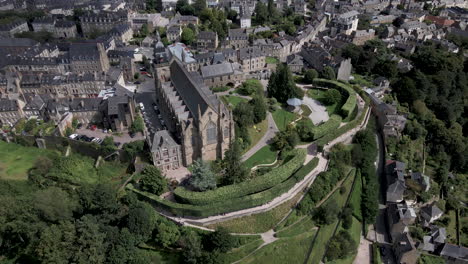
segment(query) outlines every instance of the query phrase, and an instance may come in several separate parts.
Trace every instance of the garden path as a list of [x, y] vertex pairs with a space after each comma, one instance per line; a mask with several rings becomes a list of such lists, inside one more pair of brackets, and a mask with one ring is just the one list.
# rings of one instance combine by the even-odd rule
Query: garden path
[[253, 155], [262, 148], [270, 143], [271, 140], [279, 130], [270, 112], [268, 112], [267, 115], [268, 125], [268, 129], [264, 136], [259, 140], [255, 146], [254, 146], [249, 150], [242, 156], [242, 161], [244, 161], [251, 157]]

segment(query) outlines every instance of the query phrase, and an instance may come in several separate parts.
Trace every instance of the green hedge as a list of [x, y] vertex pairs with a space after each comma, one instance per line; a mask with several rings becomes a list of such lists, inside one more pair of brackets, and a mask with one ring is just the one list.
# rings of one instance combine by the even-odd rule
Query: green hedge
[[157, 207], [168, 211], [177, 216], [183, 216], [206, 217], [245, 209], [259, 206], [268, 202], [288, 191], [297, 183], [301, 181], [308, 174], [318, 165], [318, 158], [315, 158], [300, 169], [291, 177], [285, 181], [267, 190], [242, 197], [224, 200], [215, 204], [205, 205], [200, 205], [182, 204], [173, 202], [163, 199], [156, 195], [138, 190], [130, 183], [126, 188], [134, 192], [141, 198], [151, 203]]
[[312, 128], [314, 140], [318, 139], [325, 136], [326, 135], [339, 128], [340, 125], [342, 120], [342, 117], [338, 115], [331, 115], [330, 119], [324, 123], [318, 126]]
[[356, 93], [353, 89], [353, 88], [346, 84], [337, 81], [322, 79], [318, 79], [318, 78], [314, 80], [314, 83], [317, 84], [329, 87], [336, 88], [347, 94], [347, 99], [345, 103], [343, 105], [340, 110], [341, 114], [344, 118], [348, 118], [353, 112], [354, 110], [357, 106], [357, 100]]
[[283, 165], [266, 174], [248, 181], [240, 183], [221, 187], [213, 190], [202, 192], [196, 192], [190, 191], [184, 188], [177, 188], [174, 192], [175, 197], [178, 202], [196, 205], [202, 205], [213, 204], [221, 201], [235, 198], [245, 196], [249, 194], [256, 193], [272, 187], [284, 181], [292, 175], [295, 171], [301, 167], [305, 159], [306, 153], [306, 149], [296, 149], [290, 152], [294, 157]]

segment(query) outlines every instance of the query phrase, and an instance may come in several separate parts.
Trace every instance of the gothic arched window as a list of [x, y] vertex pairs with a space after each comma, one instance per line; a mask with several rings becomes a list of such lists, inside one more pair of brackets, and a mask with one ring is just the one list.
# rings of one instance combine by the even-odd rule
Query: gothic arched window
[[206, 132], [207, 134], [207, 140], [208, 144], [210, 144], [215, 143], [217, 138], [216, 134], [216, 124], [212, 122], [208, 123]]

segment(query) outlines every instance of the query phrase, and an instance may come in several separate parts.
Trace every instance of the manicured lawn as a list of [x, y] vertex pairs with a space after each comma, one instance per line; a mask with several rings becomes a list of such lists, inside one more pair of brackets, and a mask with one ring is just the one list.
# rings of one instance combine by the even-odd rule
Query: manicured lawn
[[244, 98], [238, 97], [239, 96], [226, 95], [221, 97], [224, 102], [229, 106], [230, 105], [232, 105], [232, 109], [236, 106], [241, 102], [247, 102], [248, 100]]
[[285, 130], [288, 124], [289, 124], [297, 118], [296, 114], [294, 113], [292, 113], [284, 109], [277, 109], [276, 111], [272, 113], [273, 118], [279, 130]]
[[27, 180], [28, 170], [32, 168], [35, 162], [38, 157], [51, 157], [59, 155], [56, 151], [36, 148], [37, 147], [25, 147], [17, 144], [0, 141], [0, 179], [5, 180]]
[[271, 57], [266, 57], [265, 62], [268, 64], [277, 64], [279, 61], [277, 58]]
[[272, 243], [265, 246], [240, 263], [256, 263], [269, 263], [267, 264], [276, 263], [280, 264], [289, 263], [303, 263], [307, 256], [308, 251], [316, 232], [314, 229], [308, 232], [304, 232], [299, 235], [292, 237], [282, 238]]
[[273, 228], [290, 210], [300, 197], [301, 193], [298, 193], [295, 197], [288, 201], [280, 205], [273, 209], [266, 212], [234, 219], [227, 221], [207, 226], [208, 228], [212, 228], [214, 229], [219, 226], [226, 227], [230, 232], [239, 233], [260, 233], [265, 232]]
[[265, 120], [247, 129], [251, 140], [251, 143], [249, 147], [244, 150], [244, 153], [257, 144], [259, 140], [263, 137], [268, 129], [268, 121], [266, 118]]
[[447, 240], [451, 243], [456, 244], [457, 242], [457, 238], [456, 233], [457, 235], [456, 220], [456, 211], [454, 210], [450, 210], [448, 213], [448, 214], [442, 216], [442, 218], [446, 216], [450, 217], [450, 221], [447, 227], [446, 226], [447, 236]]
[[[352, 217], [353, 221], [351, 228], [347, 230], [353, 239], [356, 243], [357, 246], [359, 246], [359, 240], [360, 242], [362, 224], [354, 217], [353, 218]], [[329, 263], [336, 264], [352, 264], [357, 254], [353, 254], [343, 259], [341, 259], [329, 262]], [[344, 230], [341, 225], [337, 231], [337, 233], [342, 230]]]
[[[310, 257], [308, 263], [314, 264], [318, 264], [322, 259], [326, 251], [326, 247], [329, 241], [333, 235], [335, 230], [336, 225], [338, 224], [338, 220], [329, 225], [325, 225], [320, 227], [311, 252], [312, 252]], [[354, 172], [350, 172], [353, 173], [347, 177], [342, 186], [345, 186], [347, 191], [341, 195], [339, 189], [339, 188], [329, 197], [325, 203], [332, 201], [336, 201], [336, 203], [339, 208], [343, 208], [346, 202], [346, 200], [350, 192], [352, 184], [354, 177]]]
[[442, 264], [446, 263], [444, 259], [441, 257], [432, 255], [428, 255], [422, 254], [419, 259], [418, 262], [420, 264]]
[[268, 146], [265, 146], [259, 150], [257, 152], [244, 162], [244, 163], [247, 168], [251, 168], [257, 165], [262, 164], [270, 164], [274, 162], [275, 162], [277, 155], [277, 151], [273, 150], [272, 146], [266, 145]]
[[331, 105], [328, 105], [323, 102], [324, 100], [324, 95], [326, 91], [327, 90], [317, 89], [310, 89], [307, 91], [307, 95], [312, 98], [320, 102], [325, 106], [328, 113], [330, 115], [337, 113], [339, 113], [340, 107], [341, 107], [340, 104], [336, 103]]

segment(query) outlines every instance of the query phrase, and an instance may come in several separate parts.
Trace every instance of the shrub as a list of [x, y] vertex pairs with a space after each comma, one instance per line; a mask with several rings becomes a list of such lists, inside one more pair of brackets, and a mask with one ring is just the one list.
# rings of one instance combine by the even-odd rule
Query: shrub
[[241, 183], [229, 185], [201, 193], [193, 192], [189, 191], [184, 188], [178, 188], [173, 192], [177, 200], [183, 203], [187, 203], [196, 205], [211, 204], [221, 201], [243, 196], [270, 188], [284, 181], [302, 165], [306, 155], [306, 151], [303, 149], [299, 149], [292, 151], [295, 156], [287, 162], [273, 171], [259, 177], [257, 177], [249, 181], [245, 181]]
[[147, 166], [143, 169], [142, 173], [142, 177], [139, 183], [142, 190], [147, 191], [154, 194], [159, 195], [163, 193], [167, 186], [167, 180], [162, 176], [160, 171], [157, 167], [153, 166]]
[[214, 93], [220, 92], [224, 92], [230, 89], [230, 87], [226, 86], [220, 86], [218, 87], [213, 87], [212, 90]]
[[250, 80], [246, 80], [242, 85], [237, 88], [237, 93], [242, 94], [240, 95], [248, 96], [252, 95], [257, 92], [263, 92], [263, 87], [259, 80], [253, 79], [248, 79]]

